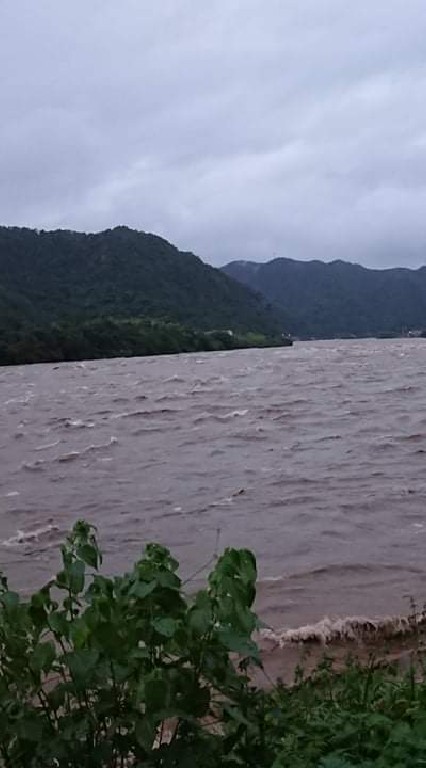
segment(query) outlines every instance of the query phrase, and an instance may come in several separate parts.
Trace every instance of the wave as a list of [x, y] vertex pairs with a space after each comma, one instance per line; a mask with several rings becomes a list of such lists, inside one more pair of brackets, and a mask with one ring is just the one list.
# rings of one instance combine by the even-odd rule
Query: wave
[[79, 459], [79, 458], [92, 452], [108, 448], [119, 441], [113, 435], [108, 443], [94, 444], [90, 445], [80, 450], [69, 451], [68, 453], [60, 454], [50, 459], [37, 459], [32, 462], [25, 462], [22, 464], [22, 468], [32, 471], [42, 470], [44, 466], [55, 462], [64, 463]]
[[96, 426], [95, 422], [89, 421], [85, 421], [81, 419], [75, 419], [68, 417], [54, 417], [48, 420], [49, 424], [64, 426], [68, 429], [71, 428], [77, 429], [88, 428], [93, 428]]
[[418, 385], [400, 385], [402, 386], [393, 387], [385, 390], [382, 394], [387, 395], [400, 394], [405, 393], [409, 393], [417, 391], [421, 391], [421, 387]]
[[228, 496], [212, 502], [208, 505], [207, 509], [210, 508], [220, 507], [227, 506], [233, 503], [234, 499], [240, 497], [246, 493], [246, 489], [240, 488], [233, 492]]
[[64, 462], [71, 461], [79, 458], [85, 455], [94, 451], [101, 450], [109, 447], [117, 443], [118, 439], [112, 435], [109, 442], [107, 443], [96, 444], [90, 445], [80, 450], [72, 451], [66, 454], [62, 454], [54, 458], [53, 461]]
[[[137, 437], [143, 435], [158, 433], [162, 433], [166, 432], [169, 434], [180, 430], [180, 425], [175, 424], [170, 426], [165, 424], [160, 425], [158, 424], [154, 426], [149, 425], [147, 426], [141, 426], [134, 430], [132, 430], [130, 434]], [[187, 443], [192, 446], [194, 445], [193, 439]], [[184, 445], [184, 443], [181, 444]]]
[[37, 451], [40, 451], [49, 449], [57, 446], [60, 442], [60, 440], [55, 441], [55, 442], [38, 446], [34, 449]]
[[368, 642], [376, 640], [385, 640], [414, 634], [422, 627], [426, 625], [426, 612], [411, 616], [392, 616], [378, 619], [360, 616], [351, 616], [338, 619], [331, 619], [327, 617], [316, 623], [304, 625], [297, 628], [269, 629], [263, 629], [260, 633], [262, 639], [273, 643], [275, 647], [283, 648], [294, 643], [300, 644], [319, 643], [323, 645], [327, 645], [337, 641]]
[[18, 529], [15, 536], [0, 542], [1, 545], [7, 547], [13, 547], [33, 542], [37, 542], [46, 537], [50, 539], [52, 533], [56, 533], [60, 530], [58, 526], [50, 522], [49, 524], [32, 530], [24, 531]]
[[[179, 399], [187, 399], [188, 397], [187, 393], [171, 392], [173, 393], [169, 393], [156, 397], [154, 400], [155, 403], [165, 402], [169, 401], [173, 401]], [[134, 399], [146, 398], [146, 396], [140, 396]]]
[[64, 422], [64, 426], [68, 428], [79, 428], [77, 429], [86, 428], [94, 428], [96, 423], [92, 422], [86, 422], [81, 419], [65, 419]]
[[34, 471], [41, 470], [43, 467], [47, 462], [47, 460], [42, 459], [38, 459], [32, 462], [25, 462], [22, 464], [22, 468], [30, 471]]
[[325, 435], [317, 439], [316, 442], [321, 443], [331, 441], [340, 440], [342, 439], [342, 435], [338, 434], [332, 434], [328, 435]]
[[202, 422], [207, 420], [226, 421], [236, 418], [246, 416], [248, 412], [248, 408], [244, 410], [237, 410], [221, 415], [209, 413], [203, 413], [201, 414], [193, 420], [195, 424], [196, 423]]
[[403, 436], [399, 436], [395, 438], [396, 442], [403, 442], [401, 443], [410, 442], [420, 442], [425, 440], [426, 435], [422, 433], [414, 433], [407, 435]]
[[148, 418], [158, 416], [171, 415], [175, 415], [181, 412], [179, 409], [174, 409], [162, 408], [164, 409], [148, 410], [139, 410], [127, 412], [123, 412], [118, 414], [115, 414], [110, 418], [115, 419], [140, 418]]
[[[336, 562], [332, 562], [325, 565], [321, 565], [315, 566], [306, 570], [295, 571], [282, 576], [282, 580], [292, 580], [309, 579], [321, 576], [332, 576], [337, 579], [344, 575], [371, 574], [377, 573], [377, 564], [365, 562], [356, 562], [350, 563]], [[380, 572], [388, 572], [392, 575], [398, 572], [424, 575], [424, 569], [407, 563], [380, 563]]]
[[176, 374], [163, 380], [163, 383], [180, 382], [184, 383], [187, 380], [180, 376]]

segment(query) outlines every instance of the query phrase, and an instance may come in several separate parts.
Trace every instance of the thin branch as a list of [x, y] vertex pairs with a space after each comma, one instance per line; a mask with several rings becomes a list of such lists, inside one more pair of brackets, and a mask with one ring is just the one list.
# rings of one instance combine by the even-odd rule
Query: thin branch
[[213, 554], [205, 564], [200, 567], [182, 582], [183, 585], [186, 585], [212, 565], [218, 558], [219, 540], [220, 542], [221, 529], [217, 527], [216, 532], [216, 538], [214, 550]]

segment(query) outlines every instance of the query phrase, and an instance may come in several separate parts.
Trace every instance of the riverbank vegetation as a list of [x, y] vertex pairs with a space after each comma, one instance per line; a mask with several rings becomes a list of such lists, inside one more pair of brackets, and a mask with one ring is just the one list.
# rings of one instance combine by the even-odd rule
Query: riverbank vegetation
[[110, 316], [120, 318], [146, 317], [175, 322], [202, 331], [231, 328], [236, 333], [254, 332], [272, 336], [288, 329], [286, 313], [269, 305], [262, 297], [220, 271], [204, 263], [192, 253], [182, 252], [161, 237], [120, 226], [94, 235], [62, 230], [49, 232], [15, 227], [0, 227], [0, 328], [45, 326], [51, 323], [83, 321]]
[[193, 352], [227, 350], [252, 347], [285, 346], [291, 343], [287, 338], [278, 335], [268, 336], [258, 333], [233, 333], [229, 331], [214, 331], [208, 332], [196, 331], [174, 322], [166, 322], [145, 318], [125, 318], [103, 317], [85, 321], [66, 322], [51, 324], [45, 327], [25, 327], [19, 330], [0, 331], [0, 365], [72, 361], [90, 359], [139, 356]]
[[363, 666], [350, 661], [343, 673], [336, 674], [329, 659], [307, 680], [300, 671], [293, 686], [259, 690], [251, 683], [250, 668], [261, 667], [261, 659], [252, 635], [260, 626], [253, 609], [256, 581], [256, 561], [250, 551], [229, 549], [217, 559], [205, 589], [190, 597], [178, 573], [178, 564], [164, 547], [152, 543], [129, 573], [111, 579], [98, 570], [102, 558], [92, 527], [79, 521], [61, 549], [62, 569], [50, 583], [25, 600], [12, 590], [3, 575], [0, 585], [0, 764], [6, 768], [116, 768], [127, 766], [170, 766], [214, 768], [221, 766], [251, 766], [258, 768], [388, 768], [425, 766], [426, 762], [426, 684], [420, 657], [405, 676], [391, 667]]

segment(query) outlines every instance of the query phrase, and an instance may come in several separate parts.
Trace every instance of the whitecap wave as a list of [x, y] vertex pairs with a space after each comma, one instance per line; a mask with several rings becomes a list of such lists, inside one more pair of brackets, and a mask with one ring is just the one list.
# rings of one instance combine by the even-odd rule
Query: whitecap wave
[[64, 426], [68, 428], [75, 428], [77, 429], [88, 428], [90, 429], [95, 427], [95, 422], [86, 422], [81, 419], [65, 419]]
[[56, 461], [61, 462], [66, 462], [74, 460], [80, 458], [80, 457], [92, 452], [108, 448], [118, 442], [118, 439], [114, 436], [112, 436], [109, 442], [105, 443], [97, 444], [90, 445], [80, 450], [72, 451], [68, 453], [59, 455], [52, 460]]
[[46, 460], [42, 459], [38, 459], [31, 462], [25, 462], [22, 464], [22, 468], [31, 471], [37, 471], [42, 469], [43, 467], [47, 462]]
[[222, 415], [210, 413], [202, 413], [194, 419], [194, 423], [198, 423], [209, 420], [224, 421], [232, 420], [236, 418], [241, 418], [247, 415], [248, 409], [242, 410], [236, 410]]
[[317, 623], [309, 624], [295, 628], [271, 629], [263, 629], [260, 636], [265, 640], [273, 642], [276, 647], [283, 648], [290, 644], [319, 643], [325, 645], [339, 641], [368, 641], [380, 639], [387, 639], [412, 634], [426, 624], [426, 614], [422, 612], [412, 616], [392, 616], [381, 618], [374, 618], [359, 616], [353, 616], [335, 619], [326, 617]]
[[38, 542], [43, 539], [51, 537], [51, 534], [59, 532], [59, 527], [52, 523], [32, 530], [24, 531], [18, 529], [15, 536], [0, 542], [2, 546], [9, 547], [13, 547], [27, 544], [28, 543]]
[[34, 449], [37, 451], [41, 451], [49, 449], [57, 446], [60, 442], [60, 440], [55, 441], [55, 442], [38, 446]]
[[225, 414], [216, 416], [218, 417], [216, 418], [221, 421], [225, 421], [243, 417], [247, 415], [248, 411], [248, 409], [244, 409], [242, 410], [235, 410]]
[[138, 410], [120, 413], [112, 415], [110, 419], [117, 419], [140, 418], [149, 418], [159, 416], [175, 415], [180, 413], [180, 409], [176, 409], [162, 408], [164, 409], [146, 410]]

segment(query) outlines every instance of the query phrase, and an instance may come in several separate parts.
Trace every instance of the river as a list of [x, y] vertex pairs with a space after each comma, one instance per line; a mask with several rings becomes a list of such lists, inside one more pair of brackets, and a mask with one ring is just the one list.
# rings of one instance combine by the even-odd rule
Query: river
[[0, 437], [0, 563], [15, 588], [25, 592], [49, 578], [57, 567], [58, 545], [75, 520], [82, 517], [97, 525], [109, 574], [130, 567], [147, 541], [156, 540], [170, 546], [182, 565], [182, 574], [192, 576], [219, 550], [229, 545], [253, 548], [259, 566], [259, 612], [273, 628], [297, 627], [329, 618], [393, 616], [407, 611], [410, 594], [422, 605], [426, 592], [426, 341], [421, 339], [371, 340], [300, 342], [289, 348], [5, 368], [0, 369], [1, 432]]

